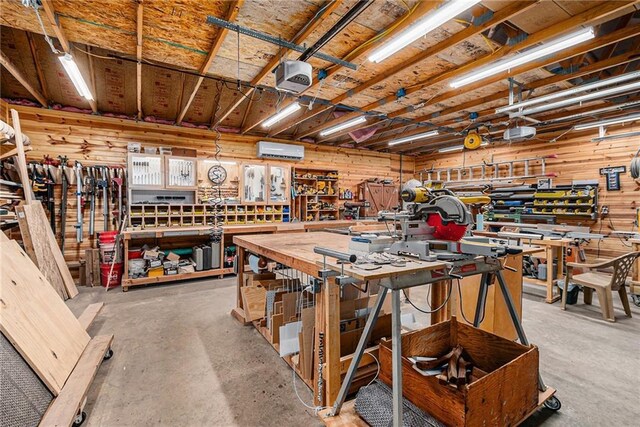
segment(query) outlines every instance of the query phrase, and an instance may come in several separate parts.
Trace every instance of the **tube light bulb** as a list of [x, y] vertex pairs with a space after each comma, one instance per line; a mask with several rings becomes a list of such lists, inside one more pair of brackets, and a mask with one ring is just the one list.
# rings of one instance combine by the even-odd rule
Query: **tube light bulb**
[[420, 19], [379, 48], [373, 51], [368, 57], [369, 61], [379, 63], [415, 41], [421, 37], [434, 30], [480, 2], [480, 0], [451, 0], [432, 12]]
[[362, 123], [366, 121], [366, 116], [360, 116], [337, 125], [324, 130], [320, 132], [320, 136], [327, 136], [356, 125]]
[[582, 130], [612, 125], [619, 124], [632, 121], [640, 120], [640, 112], [635, 114], [625, 116], [593, 122], [575, 125], [573, 130]]
[[78, 67], [73, 58], [70, 54], [65, 54], [58, 57], [66, 72], [69, 77], [80, 95], [88, 100], [92, 100], [94, 99], [85, 81], [82, 76]]
[[412, 135], [395, 140], [389, 142], [387, 145], [392, 146], [412, 141], [426, 138], [439, 135], [439, 134], [438, 130], [434, 130], [428, 132]]
[[450, 84], [451, 87], [458, 88], [494, 75], [501, 72], [512, 69], [524, 64], [555, 53], [594, 38], [595, 34], [593, 28], [589, 27], [551, 41], [542, 45], [516, 54], [510, 57], [495, 62], [485, 67], [481, 67], [454, 80]]
[[534, 98], [495, 109], [496, 114], [529, 106], [538, 104], [555, 99], [572, 95], [594, 89], [615, 84], [636, 78], [640, 78], [640, 71], [636, 71], [611, 78], [598, 81], [593, 83], [585, 84], [569, 89]]
[[[464, 145], [457, 145], [455, 146], [445, 147], [438, 150], [439, 153], [445, 153], [449, 152], [460, 151], [464, 149]], [[487, 146], [489, 142], [483, 141], [480, 146], [483, 147]]]
[[273, 115], [267, 119], [263, 122], [262, 127], [268, 128], [290, 115], [301, 109], [299, 102], [294, 102], [283, 109], [279, 112]]
[[555, 102], [534, 107], [517, 112], [511, 113], [510, 118], [533, 114], [553, 109], [567, 106], [595, 99], [603, 99], [609, 96], [621, 93], [640, 89], [640, 81], [638, 81], [606, 89], [571, 98], [562, 100], [560, 100]]

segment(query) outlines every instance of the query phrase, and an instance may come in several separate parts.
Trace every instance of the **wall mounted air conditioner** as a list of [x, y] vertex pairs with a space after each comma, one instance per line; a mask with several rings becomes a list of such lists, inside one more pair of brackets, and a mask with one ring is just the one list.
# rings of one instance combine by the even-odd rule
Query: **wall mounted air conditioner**
[[304, 159], [304, 146], [263, 141], [259, 141], [257, 144], [257, 158], [265, 158], [289, 160], [294, 160], [299, 161]]

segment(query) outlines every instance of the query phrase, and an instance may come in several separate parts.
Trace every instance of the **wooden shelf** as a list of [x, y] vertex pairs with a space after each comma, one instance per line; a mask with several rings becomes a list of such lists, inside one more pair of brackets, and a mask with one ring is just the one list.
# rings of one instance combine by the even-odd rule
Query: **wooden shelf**
[[[157, 283], [171, 282], [181, 280], [194, 279], [215, 276], [219, 276], [225, 274], [225, 270], [230, 270], [228, 269], [210, 269], [212, 270], [196, 271], [192, 273], [187, 273], [170, 275], [166, 275], [155, 277], [145, 277], [133, 279], [122, 279], [122, 286], [124, 291], [129, 290], [126, 288], [133, 286], [138, 286]], [[230, 269], [233, 273], [232, 269]]]

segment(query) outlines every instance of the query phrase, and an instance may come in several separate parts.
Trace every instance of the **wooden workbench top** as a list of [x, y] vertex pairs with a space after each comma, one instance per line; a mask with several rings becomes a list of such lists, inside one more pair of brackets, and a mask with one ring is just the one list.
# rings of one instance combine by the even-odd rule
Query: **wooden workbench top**
[[[347, 253], [351, 236], [342, 235], [325, 232], [315, 232], [302, 234], [262, 235], [251, 235], [233, 236], [234, 243], [258, 255], [262, 255], [270, 259], [301, 270], [317, 272], [322, 265], [323, 256], [313, 251], [315, 247], [321, 247]], [[383, 265], [377, 270], [364, 270], [354, 265], [344, 265], [345, 274], [360, 280], [370, 280], [388, 277], [400, 274], [408, 274], [421, 271], [440, 269], [445, 267], [446, 263], [438, 261], [430, 262], [416, 260], [407, 262], [405, 267], [395, 267], [388, 265]], [[341, 267], [335, 259], [327, 257], [327, 267], [333, 270], [340, 271]]]

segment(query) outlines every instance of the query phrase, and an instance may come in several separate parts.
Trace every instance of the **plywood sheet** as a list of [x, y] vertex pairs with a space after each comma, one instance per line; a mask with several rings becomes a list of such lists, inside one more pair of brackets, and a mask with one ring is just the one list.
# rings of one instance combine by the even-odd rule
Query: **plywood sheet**
[[3, 267], [0, 271], [0, 330], [11, 342], [55, 396], [59, 393], [89, 341], [89, 336], [72, 313], [47, 282], [16, 241], [0, 243], [0, 260]]
[[240, 288], [242, 293], [244, 310], [245, 310], [246, 319], [250, 321], [254, 321], [265, 317], [266, 303], [266, 288], [259, 286], [248, 286]]

